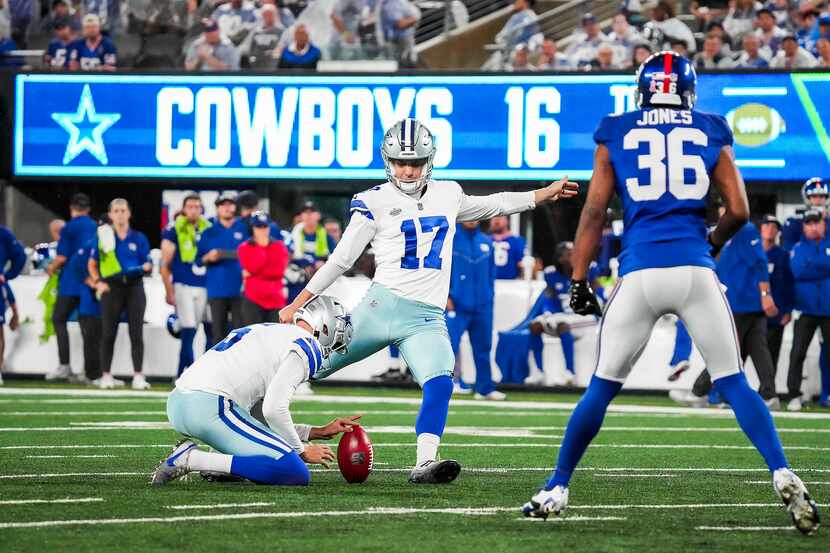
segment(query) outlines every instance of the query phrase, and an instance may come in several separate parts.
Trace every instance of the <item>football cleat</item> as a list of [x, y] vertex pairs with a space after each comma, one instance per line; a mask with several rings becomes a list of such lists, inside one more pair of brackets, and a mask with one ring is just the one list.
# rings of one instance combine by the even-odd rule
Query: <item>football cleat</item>
[[151, 386], [147, 381], [143, 373], [135, 373], [133, 377], [131, 385], [132, 389], [137, 390], [148, 390]]
[[708, 406], [708, 401], [707, 397], [698, 396], [689, 391], [679, 390], [671, 390], [669, 393], [669, 398], [676, 402], [689, 407], [700, 408]]
[[486, 394], [475, 393], [474, 399], [478, 400], [499, 401], [504, 401], [508, 397], [504, 393], [497, 390], [494, 390]]
[[684, 360], [676, 364], [672, 367], [672, 373], [669, 375], [668, 380], [670, 382], [674, 382], [678, 380], [682, 374], [690, 369], [690, 364], [688, 360]]
[[151, 478], [151, 484], [158, 485], [162, 485], [182, 477], [190, 472], [187, 461], [191, 451], [198, 447], [191, 439], [184, 438], [178, 441], [167, 457], [160, 462], [154, 471]]
[[204, 471], [200, 471], [200, 476], [204, 481], [214, 483], [234, 483], [247, 481], [244, 477], [218, 472]]
[[568, 503], [569, 492], [567, 487], [557, 486], [550, 490], [542, 489], [529, 500], [522, 508], [522, 512], [526, 517], [547, 519], [550, 513], [559, 516], [566, 510]]
[[67, 380], [72, 374], [71, 367], [68, 365], [59, 365], [54, 369], [46, 373], [45, 380], [50, 381], [60, 381]]
[[820, 527], [820, 521], [818, 509], [800, 478], [787, 468], [782, 468], [775, 471], [773, 475], [773, 481], [774, 489], [785, 505], [795, 527], [802, 533], [806, 535], [812, 534]]
[[416, 466], [412, 470], [409, 477], [409, 482], [415, 484], [442, 484], [451, 482], [457, 478], [461, 470], [461, 465], [455, 460], [428, 460]]

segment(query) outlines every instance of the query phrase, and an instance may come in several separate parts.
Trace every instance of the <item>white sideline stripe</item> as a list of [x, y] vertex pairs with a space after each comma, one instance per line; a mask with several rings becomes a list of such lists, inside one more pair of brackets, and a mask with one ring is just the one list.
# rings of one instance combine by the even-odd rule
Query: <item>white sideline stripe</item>
[[696, 530], [707, 531], [716, 531], [739, 532], [753, 532], [776, 531], [791, 531], [797, 529], [793, 526], [765, 527], [757, 526], [751, 527], [747, 526], [741, 527], [731, 527], [709, 526], [700, 526], [695, 528]]
[[206, 509], [215, 509], [234, 508], [251, 507], [272, 506], [276, 504], [272, 502], [253, 502], [251, 503], [228, 503], [222, 504], [200, 505], [181, 505], [165, 506], [166, 509], [179, 510]]
[[669, 478], [678, 477], [678, 474], [648, 473], [637, 474], [621, 473], [610, 473], [604, 474], [598, 473], [593, 476], [600, 477], [611, 477], [634, 478]]
[[[830, 481], [804, 481], [803, 483], [806, 485], [830, 485]], [[771, 481], [767, 480], [761, 480], [757, 481], [746, 481], [743, 483], [750, 484], [759, 485], [763, 484], [766, 485], [771, 485]]]
[[[161, 403], [167, 400], [164, 398], [110, 398], [88, 399], [79, 398], [71, 399], [41, 399], [35, 400], [39, 404], [69, 404], [73, 405], [82, 404], [92, 404], [105, 403], [109, 404], [132, 403], [138, 402], [145, 403]], [[22, 398], [14, 399], [0, 399], [0, 404], [7, 404], [12, 403], [19, 404], [26, 400]]]
[[37, 416], [167, 416], [166, 411], [134, 411], [106, 412], [84, 411], [43, 411], [37, 412], [17, 411], [11, 412], [0, 412], [0, 416], [14, 416], [18, 417]]
[[[130, 397], [138, 399], [155, 398], [166, 398], [169, 392], [139, 391], [89, 390], [45, 388], [22, 388], [0, 387], [0, 396], [35, 396], [40, 395], [53, 396], [119, 398]], [[507, 401], [499, 402], [484, 402], [480, 400], [452, 399], [452, 407], [473, 407], [497, 411], [522, 409], [531, 410], [564, 410], [571, 411], [577, 404], [573, 402]], [[733, 418], [732, 410], [716, 409], [704, 409], [684, 407], [669, 407], [620, 404], [608, 406], [608, 413], [639, 414], [674, 414]], [[421, 398], [380, 397], [364, 396], [329, 395], [318, 394], [298, 400], [297, 405], [306, 403], [343, 404], [384, 404], [421, 406]], [[773, 417], [785, 419], [799, 419], [830, 420], [830, 413], [780, 412], [772, 412]]]
[[82, 458], [86, 459], [93, 458], [115, 458], [115, 455], [101, 454], [103, 455], [30, 455], [24, 456], [24, 458], [37, 459], [51, 459], [74, 458]]
[[81, 498], [46, 499], [33, 499], [11, 500], [0, 500], [0, 505], [12, 505], [35, 504], [52, 504], [75, 503], [82, 503], [103, 502], [104, 498], [94, 497], [85, 497]]
[[15, 479], [38, 478], [55, 478], [64, 477], [87, 476], [99, 477], [104, 476], [145, 476], [149, 478], [151, 472], [147, 471], [148, 472], [86, 472], [64, 473], [21, 474], [9, 475], [0, 475], [0, 479]]
[[110, 445], [102, 444], [64, 445], [22, 445], [0, 446], [0, 450], [37, 449], [98, 449], [105, 448], [109, 449], [116, 448], [124, 448], [128, 449], [135, 448], [170, 448], [171, 444], [114, 444]]

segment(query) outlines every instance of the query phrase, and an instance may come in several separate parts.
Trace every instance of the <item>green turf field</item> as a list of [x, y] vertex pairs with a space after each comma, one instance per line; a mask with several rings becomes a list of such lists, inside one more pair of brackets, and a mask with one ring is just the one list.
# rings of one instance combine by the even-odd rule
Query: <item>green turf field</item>
[[[737, 428], [728, 410], [683, 410], [655, 397], [621, 397], [571, 484], [571, 506], [563, 519], [537, 522], [522, 518], [519, 508], [548, 476], [575, 395], [511, 394], [509, 405], [454, 400], [441, 451], [443, 457], [459, 459], [465, 469], [457, 481], [447, 486], [415, 487], [405, 481], [414, 456], [413, 426], [418, 405], [416, 392], [318, 387], [316, 397], [292, 404], [296, 422], [323, 424], [336, 415], [364, 413], [364, 424], [375, 445], [375, 471], [364, 485], [348, 485], [335, 469], [313, 471], [312, 486], [303, 489], [203, 482], [198, 476], [160, 488], [148, 485], [149, 473], [178, 437], [166, 424], [164, 394], [123, 393], [118, 396], [68, 388], [0, 388], [0, 541], [2, 551], [217, 551], [397, 551], [438, 552], [540, 551], [585, 552], [679, 551], [830, 552], [830, 508], [822, 510], [827, 526], [808, 538], [791, 529], [788, 516], [778, 503], [763, 462]], [[789, 458], [820, 504], [830, 504], [830, 409], [775, 416]]]

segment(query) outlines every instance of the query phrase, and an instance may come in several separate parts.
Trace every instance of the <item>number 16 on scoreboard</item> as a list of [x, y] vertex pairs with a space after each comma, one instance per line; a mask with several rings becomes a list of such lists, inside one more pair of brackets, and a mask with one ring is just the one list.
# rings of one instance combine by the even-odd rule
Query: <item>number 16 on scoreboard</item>
[[547, 114], [559, 114], [561, 106], [561, 96], [555, 87], [531, 87], [526, 89], [518, 86], [507, 88], [504, 99], [508, 106], [507, 165], [511, 168], [521, 168], [525, 165], [530, 168], [552, 168], [559, 162], [560, 127], [557, 121], [551, 117], [543, 116], [542, 109]]

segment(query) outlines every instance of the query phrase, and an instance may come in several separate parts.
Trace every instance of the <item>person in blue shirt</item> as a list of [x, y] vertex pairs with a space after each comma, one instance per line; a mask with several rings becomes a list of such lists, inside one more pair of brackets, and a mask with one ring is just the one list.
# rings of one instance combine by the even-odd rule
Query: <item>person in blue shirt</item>
[[71, 198], [69, 207], [70, 221], [61, 229], [57, 247], [57, 255], [45, 270], [49, 276], [59, 272], [58, 295], [54, 306], [52, 318], [57, 343], [59, 363], [58, 367], [46, 374], [46, 380], [64, 380], [73, 376], [70, 364], [70, 344], [67, 323], [72, 314], [78, 308], [84, 279], [75, 271], [65, 269], [75, 256], [81, 255], [82, 248], [95, 236], [97, 224], [89, 215], [91, 206], [89, 196], [79, 192]]
[[778, 309], [778, 314], [767, 318], [767, 341], [774, 367], [778, 365], [784, 329], [791, 321], [794, 302], [794, 278], [791, 271], [789, 253], [778, 245], [778, 237], [782, 223], [773, 215], [765, 215], [761, 221], [760, 231], [763, 247], [766, 253], [770, 280], [770, 286], [773, 299]]
[[20, 57], [15, 55], [11, 55], [10, 52], [18, 50], [18, 47], [15, 41], [11, 38], [3, 36], [0, 36], [0, 67], [11, 68], [21, 67], [23, 64], [23, 59]]
[[308, 33], [304, 24], [298, 24], [295, 28], [293, 41], [284, 49], [280, 57], [278, 67], [281, 69], [300, 69], [315, 70], [321, 57], [321, 51], [315, 45], [310, 42]]
[[[190, 193], [184, 196], [181, 211], [161, 235], [161, 252], [160, 275], [165, 288], [167, 304], [173, 306], [181, 324], [180, 339], [181, 345], [177, 373], [178, 377], [194, 360], [193, 343], [198, 327], [205, 319], [207, 307], [206, 268], [196, 263], [198, 246], [203, 233], [212, 224], [203, 217], [203, 206], [199, 193]], [[212, 339], [208, 338], [205, 343], [211, 343]]]
[[[749, 218], [749, 205], [741, 175], [734, 162], [732, 133], [724, 117], [694, 110], [697, 79], [692, 63], [674, 52], [658, 52], [644, 61], [637, 72], [635, 98], [638, 110], [602, 118], [594, 137], [596, 144], [592, 177], [576, 234], [571, 285], [571, 308], [579, 315], [602, 315], [598, 338], [597, 365], [592, 379], [568, 421], [555, 466], [548, 482], [522, 507], [526, 516], [541, 518], [562, 513], [568, 506], [569, 482], [581, 458], [600, 429], [608, 406], [621, 389], [650, 336], [655, 322], [666, 313], [674, 313], [684, 321], [713, 378], [715, 387], [729, 404], [742, 430], [764, 459], [772, 477], [774, 488], [786, 505], [795, 527], [804, 533], [812, 533], [819, 525], [818, 509], [801, 480], [791, 471], [771, 416], [762, 398], [750, 387], [742, 371], [741, 354], [729, 306], [721, 291], [712, 255], [745, 226]], [[588, 280], [588, 268], [600, 239], [607, 209], [615, 192], [621, 197], [625, 223], [618, 283], [602, 310]], [[714, 184], [723, 199], [726, 209], [713, 230], [706, 229], [706, 209], [710, 186]], [[753, 295], [753, 309], [760, 309], [759, 287], [744, 285]]]
[[[825, 343], [830, 339], [830, 238], [827, 237], [825, 216], [821, 210], [811, 209], [803, 214], [803, 228], [804, 236], [794, 248], [791, 255], [791, 268], [795, 281], [795, 309], [802, 313], [795, 322], [787, 383], [789, 394], [788, 411], [800, 411], [802, 407], [801, 392], [804, 358], [817, 329], [821, 330], [822, 337]], [[826, 396], [821, 398], [825, 404], [829, 400]]]
[[16, 299], [10, 286], [6, 281], [0, 288], [0, 385], [3, 385], [3, 381], [2, 374], [4, 366], [5, 344], [5, 339], [4, 326], [6, 322], [6, 311], [11, 308], [12, 316], [8, 321], [10, 330], [15, 331], [19, 326], [19, 314], [17, 308]]
[[803, 215], [805, 211], [814, 208], [824, 211], [826, 211], [828, 206], [828, 198], [830, 198], [830, 183], [819, 177], [814, 177], [807, 180], [802, 187], [802, 197], [804, 201], [804, 207], [796, 210], [795, 214], [786, 220], [781, 231], [781, 238], [782, 246], [786, 251], [790, 252], [794, 247], [803, 237]]
[[93, 14], [88, 14], [83, 19], [83, 36], [72, 44], [69, 53], [69, 69], [73, 71], [115, 71], [117, 63], [117, 49], [114, 43], [107, 37], [101, 34], [100, 18]]
[[151, 387], [142, 373], [144, 348], [143, 337], [143, 322], [146, 305], [146, 297], [143, 284], [143, 276], [151, 271], [152, 267], [149, 257], [150, 245], [144, 234], [129, 227], [131, 214], [128, 202], [122, 198], [116, 198], [109, 203], [108, 217], [111, 224], [99, 226], [88, 264], [90, 278], [100, 302], [102, 317], [102, 336], [100, 346], [100, 364], [102, 375], [95, 384], [102, 389], [110, 389], [124, 384], [112, 376], [111, 370], [115, 341], [122, 312], [126, 309], [134, 373], [132, 381], [133, 389], [143, 390]]
[[[12, 330], [16, 329], [18, 322], [15, 298], [8, 283], [19, 275], [27, 259], [24, 248], [8, 228], [0, 225], [0, 288], [0, 334], [0, 374], [2, 370], [5, 343], [2, 326], [5, 321], [5, 314], [8, 306], [13, 309], [13, 317], [11, 321]], [[2, 376], [0, 376], [0, 384], [2, 384]]]
[[54, 27], [55, 36], [49, 43], [43, 57], [43, 62], [45, 66], [53, 69], [60, 70], [67, 69], [69, 65], [69, 51], [72, 46], [75, 39], [73, 32], [68, 19], [55, 20]]
[[516, 279], [522, 277], [522, 260], [525, 254], [526, 242], [523, 237], [514, 235], [510, 232], [507, 216], [499, 216], [490, 220], [490, 230], [493, 243], [497, 279]]
[[196, 263], [206, 267], [205, 281], [207, 292], [207, 301], [210, 308], [213, 340], [221, 340], [231, 329], [243, 326], [242, 321], [241, 306], [242, 272], [237, 253], [238, 246], [247, 239], [248, 233], [244, 222], [235, 216], [237, 203], [233, 194], [223, 193], [216, 200], [216, 217], [211, 221], [212, 225], [204, 231], [198, 244]]
[[304, 259], [309, 261], [315, 270], [322, 266], [336, 246], [334, 238], [326, 232], [325, 228], [321, 223], [321, 213], [314, 203], [309, 201], [304, 204], [300, 212], [301, 220], [292, 230], [292, 238], [294, 250], [292, 257], [295, 261]]
[[458, 223], [453, 245], [453, 257], [446, 320], [453, 352], [457, 357], [463, 332], [468, 332], [476, 370], [475, 399], [503, 400], [507, 397], [496, 389], [492, 380], [491, 353], [492, 348], [495, 269], [492, 239], [481, 231], [477, 222]]
[[83, 342], [84, 376], [91, 384], [101, 377], [100, 357], [101, 333], [102, 322], [100, 304], [95, 295], [95, 291], [90, 285], [92, 281], [88, 269], [90, 254], [98, 237], [94, 234], [70, 259], [65, 266], [64, 271], [73, 273], [81, 284], [79, 293], [78, 320]]

